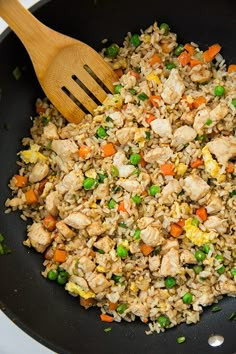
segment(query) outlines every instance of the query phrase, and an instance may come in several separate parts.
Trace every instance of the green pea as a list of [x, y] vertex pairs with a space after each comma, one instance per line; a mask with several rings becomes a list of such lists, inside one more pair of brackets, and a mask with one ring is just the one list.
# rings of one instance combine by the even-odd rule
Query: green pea
[[183, 302], [186, 304], [191, 304], [193, 299], [193, 297], [191, 293], [189, 292], [188, 292], [184, 294], [182, 298]]
[[194, 217], [193, 216], [191, 223], [193, 226], [198, 226], [199, 222], [198, 218]]
[[119, 171], [117, 167], [113, 165], [111, 168], [111, 172], [113, 177], [118, 177], [119, 175]]
[[174, 287], [176, 284], [176, 279], [173, 277], [169, 276], [167, 277], [166, 277], [164, 281], [166, 288], [170, 289]]
[[96, 136], [102, 139], [106, 138], [107, 136], [106, 130], [102, 127], [99, 127], [96, 132]]
[[174, 63], [167, 63], [166, 66], [167, 69], [170, 70], [177, 67], [176, 66]]
[[224, 257], [221, 255], [219, 254], [215, 256], [215, 259], [219, 261], [223, 261]]
[[202, 247], [202, 251], [207, 254], [208, 254], [210, 250], [210, 246], [208, 244], [204, 244]]
[[119, 50], [119, 46], [116, 44], [114, 43], [112, 44], [108, 47], [106, 48], [105, 52], [105, 56], [109, 57], [110, 58], [115, 58], [118, 54]]
[[128, 252], [127, 248], [126, 248], [121, 244], [119, 245], [118, 245], [116, 250], [117, 256], [121, 258], [125, 258], [128, 254]]
[[139, 204], [143, 201], [142, 200], [141, 196], [137, 195], [136, 195], [132, 197], [133, 202], [138, 205]]
[[89, 190], [94, 187], [94, 186], [96, 182], [97, 181], [93, 178], [88, 177], [84, 179], [83, 185], [84, 189]]
[[160, 315], [157, 319], [158, 324], [163, 328], [165, 328], [169, 326], [171, 322], [168, 316], [164, 315]]
[[116, 201], [114, 199], [110, 199], [110, 202], [109, 200], [108, 205], [109, 209], [114, 209], [116, 205]]
[[184, 46], [181, 44], [180, 44], [175, 48], [174, 53], [177, 57], [178, 56], [184, 51]]
[[118, 280], [120, 280], [122, 276], [117, 275], [113, 274], [112, 277], [112, 278], [116, 283], [120, 281]]
[[202, 262], [204, 259], [205, 261], [206, 255], [203, 251], [199, 250], [197, 250], [194, 255], [197, 261]]
[[140, 154], [136, 153], [133, 154], [129, 156], [131, 157], [129, 159], [132, 165], [138, 165], [140, 163], [141, 159], [141, 158]]
[[219, 274], [223, 274], [225, 271], [225, 266], [222, 265], [221, 267], [217, 269], [217, 273]]
[[218, 312], [222, 310], [222, 308], [218, 305], [213, 305], [211, 308], [211, 312]]
[[162, 31], [164, 35], [168, 35], [170, 30], [170, 28], [168, 24], [166, 23], [162, 23], [160, 26], [160, 30]]
[[214, 95], [218, 97], [219, 97], [223, 96], [225, 92], [225, 88], [223, 86], [219, 85], [217, 86], [215, 86], [214, 91]]
[[141, 234], [141, 230], [140, 229], [136, 229], [133, 236], [135, 240], [140, 240], [141, 236], [140, 238]]
[[198, 274], [203, 271], [203, 267], [200, 265], [195, 265], [194, 264], [193, 269], [196, 275], [197, 274]]
[[211, 119], [207, 119], [205, 123], [206, 126], [210, 126], [212, 124], [212, 120]]
[[230, 272], [232, 276], [236, 276], [236, 267], [232, 268]]
[[139, 36], [138, 34], [134, 34], [134, 36], [133, 34], [130, 41], [133, 46], [138, 47], [141, 43], [140, 38], [139, 40]]
[[55, 281], [56, 280], [58, 276], [58, 272], [56, 270], [52, 270], [52, 269], [48, 272], [47, 277], [48, 279], [52, 281]]
[[119, 304], [117, 307], [116, 311], [120, 314], [123, 314], [127, 308], [128, 307], [127, 304], [123, 303], [124, 304]]
[[59, 285], [63, 285], [66, 284], [67, 280], [68, 281], [69, 274], [67, 273], [69, 272], [63, 271], [59, 273], [57, 278], [57, 282]]
[[143, 92], [139, 94], [138, 97], [140, 100], [144, 101], [148, 99], [148, 96]]
[[160, 193], [160, 186], [156, 185], [153, 185], [149, 187], [149, 194], [153, 196], [154, 196], [158, 193]]
[[119, 94], [121, 89], [122, 88], [124, 87], [120, 84], [116, 85], [114, 88], [114, 92], [115, 94]]
[[236, 106], [236, 98], [234, 99], [232, 99], [231, 103], [235, 108]]

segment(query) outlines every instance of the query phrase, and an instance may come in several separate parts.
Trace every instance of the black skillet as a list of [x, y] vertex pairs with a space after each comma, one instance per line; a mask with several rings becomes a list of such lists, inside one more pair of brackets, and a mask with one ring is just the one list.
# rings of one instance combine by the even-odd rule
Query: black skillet
[[[28, 135], [31, 124], [30, 116], [34, 115], [34, 105], [36, 98], [44, 96], [39, 86], [26, 51], [14, 34], [8, 30], [1, 36], [0, 51], [0, 86], [1, 90], [0, 111], [0, 159], [1, 163], [0, 194], [0, 231], [6, 238], [8, 245], [12, 250], [11, 254], [0, 257], [0, 302], [6, 314], [20, 327], [37, 340], [58, 353], [101, 354], [160, 354], [232, 354], [236, 352], [236, 322], [227, 318], [236, 310], [236, 298], [224, 298], [220, 303], [222, 310], [213, 314], [208, 307], [204, 312], [199, 323], [195, 325], [181, 325], [164, 333], [149, 336], [145, 334], [146, 326], [139, 321], [132, 323], [112, 323], [112, 332], [106, 334], [103, 329], [109, 326], [99, 320], [99, 310], [93, 309], [86, 311], [79, 306], [78, 299], [72, 297], [60, 287], [45, 280], [41, 275], [43, 256], [21, 245], [25, 237], [26, 223], [22, 221], [17, 213], [4, 215], [4, 200], [11, 195], [7, 186], [9, 178], [17, 171], [16, 154], [21, 148], [20, 138]], [[193, 2], [189, 0], [174, 1], [147, 0], [138, 2], [137, 0], [56, 0], [48, 1], [44, 0], [33, 8], [35, 14], [42, 22], [58, 31], [82, 40], [98, 50], [102, 47], [101, 40], [105, 38], [120, 44], [128, 31], [137, 32], [140, 28], [144, 29], [155, 21], [169, 23], [173, 31], [177, 33], [179, 42], [193, 41], [199, 43], [203, 49], [212, 43], [219, 42], [223, 47], [223, 55], [228, 63], [236, 63], [236, 41], [235, 37], [236, 19], [236, 2], [232, 0], [198, 0]], [[224, 343], [216, 348], [209, 346], [208, 339], [211, 334], [221, 334], [224, 338]], [[22, 77], [17, 82], [11, 73], [17, 65], [22, 71]], [[180, 336], [186, 336], [186, 342], [178, 345], [175, 339]]]

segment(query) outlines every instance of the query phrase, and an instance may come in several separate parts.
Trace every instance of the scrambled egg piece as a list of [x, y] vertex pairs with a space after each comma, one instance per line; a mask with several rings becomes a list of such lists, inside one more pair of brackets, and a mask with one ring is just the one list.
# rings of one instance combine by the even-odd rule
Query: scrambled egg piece
[[134, 141], [139, 144], [140, 149], [141, 148], [144, 147], [146, 140], [147, 142], [146, 138], [146, 134], [145, 134], [148, 130], [145, 128], [136, 128], [135, 130]]
[[210, 242], [217, 237], [217, 233], [213, 231], [208, 232], [204, 232], [194, 225], [192, 225], [192, 218], [190, 218], [185, 221], [184, 229], [186, 232], [186, 237], [194, 243], [195, 245], [200, 246], [209, 242]]
[[137, 293], [139, 289], [138, 288], [135, 282], [131, 282], [130, 286], [130, 290], [134, 293]]
[[106, 109], [113, 107], [117, 108], [121, 108], [123, 104], [123, 101], [119, 94], [115, 94], [113, 95], [109, 94], [106, 98], [103, 103], [103, 107]]
[[31, 163], [35, 163], [39, 161], [46, 161], [47, 159], [47, 157], [43, 155], [43, 154], [39, 152], [39, 145], [35, 144], [32, 144], [28, 150], [23, 150], [19, 152], [19, 154], [21, 158], [26, 164]]
[[152, 72], [146, 76], [146, 80], [150, 81], [154, 81], [159, 85], [161, 83], [159, 77], [153, 72]]
[[97, 271], [101, 273], [107, 272], [106, 271], [105, 267], [98, 265], [96, 268]]
[[90, 291], [85, 291], [78, 285], [72, 282], [68, 282], [65, 287], [65, 288], [67, 291], [76, 295], [80, 295], [82, 298], [86, 299], [90, 298], [94, 298], [96, 294], [89, 290]]
[[211, 154], [207, 146], [205, 146], [202, 150], [202, 154], [206, 171], [208, 172], [211, 177], [216, 178], [218, 183], [224, 182], [226, 178], [225, 174], [222, 174], [220, 171], [221, 169], [219, 165], [216, 160], [213, 159]]
[[183, 163], [179, 163], [176, 167], [176, 174], [179, 176], [183, 176], [187, 170], [188, 166]]

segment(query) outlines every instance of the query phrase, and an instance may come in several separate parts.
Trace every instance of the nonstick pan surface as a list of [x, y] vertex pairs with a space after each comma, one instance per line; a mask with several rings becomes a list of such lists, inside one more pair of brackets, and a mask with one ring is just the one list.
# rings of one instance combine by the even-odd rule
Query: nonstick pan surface
[[[33, 337], [56, 352], [62, 354], [108, 353], [119, 354], [152, 354], [156, 353], [167, 354], [214, 354], [232, 354], [236, 352], [236, 321], [231, 321], [227, 318], [236, 310], [236, 298], [225, 298], [219, 303], [223, 310], [214, 314], [206, 308], [199, 323], [192, 325], [183, 324], [164, 333], [147, 336], [144, 331], [148, 328], [139, 321], [132, 323], [112, 323], [112, 332], [106, 334], [103, 329], [109, 326], [99, 320], [99, 309], [90, 309], [86, 311], [79, 305], [77, 298], [73, 298], [60, 287], [45, 280], [40, 274], [44, 257], [22, 245], [26, 232], [26, 223], [20, 219], [18, 213], [4, 214], [4, 201], [11, 194], [7, 186], [10, 177], [17, 171], [16, 154], [21, 148], [21, 138], [28, 135], [32, 123], [30, 117], [34, 115], [34, 105], [37, 97], [44, 97], [35, 75], [29, 58], [23, 46], [12, 32], [8, 30], [1, 36], [0, 51], [0, 86], [1, 90], [0, 111], [0, 159], [1, 163], [0, 194], [0, 231], [5, 237], [12, 253], [0, 258], [0, 302], [7, 315], [19, 326]], [[236, 63], [235, 29], [236, 25], [236, 1], [200, 0], [194, 3], [188, 0], [174, 1], [147, 0], [143, 2], [131, 0], [53, 0], [51, 1], [42, 1], [32, 9], [36, 16], [47, 25], [54, 29], [83, 41], [98, 50], [102, 48], [101, 41], [104, 37], [120, 44], [128, 31], [134, 32], [144, 29], [155, 21], [169, 23], [173, 32], [177, 33], [179, 42], [195, 41], [203, 48], [218, 41], [223, 47], [222, 53], [228, 63]], [[224, 336], [224, 344], [216, 348], [208, 346], [208, 337], [213, 334], [218, 334]], [[22, 78], [16, 82], [11, 72], [17, 65], [23, 70]], [[180, 336], [186, 336], [185, 344], [176, 344], [176, 338]]]

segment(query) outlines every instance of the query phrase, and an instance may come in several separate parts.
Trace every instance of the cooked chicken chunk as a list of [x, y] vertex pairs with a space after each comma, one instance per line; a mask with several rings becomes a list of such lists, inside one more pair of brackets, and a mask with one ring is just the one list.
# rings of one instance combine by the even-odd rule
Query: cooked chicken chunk
[[220, 294], [224, 295], [225, 294], [232, 296], [236, 296], [236, 284], [234, 280], [228, 280], [226, 281], [217, 283], [219, 284], [217, 285], [216, 286], [217, 291], [218, 290]]
[[214, 125], [221, 120], [225, 118], [225, 117], [228, 113], [229, 109], [227, 105], [224, 103], [219, 103], [210, 113], [210, 119], [212, 120], [212, 124], [214, 124]]
[[119, 177], [123, 178], [127, 178], [132, 175], [133, 171], [134, 173], [135, 167], [132, 165], [122, 165], [118, 167], [119, 175]]
[[40, 181], [45, 178], [48, 174], [49, 172], [49, 168], [47, 164], [42, 162], [37, 162], [33, 167], [29, 176], [29, 180], [31, 183], [35, 183]]
[[177, 239], [170, 239], [165, 242], [167, 243], [164, 243], [161, 249], [161, 253], [163, 254], [167, 253], [170, 249], [176, 248], [174, 249], [179, 249], [179, 243]]
[[194, 140], [197, 134], [195, 130], [192, 128], [186, 125], [185, 125], [176, 129], [173, 135], [173, 139], [172, 144], [174, 147], [178, 147], [178, 146], [186, 144]]
[[98, 293], [102, 292], [109, 287], [110, 283], [109, 282], [105, 277], [103, 274], [99, 273], [91, 273], [93, 274], [88, 274], [87, 279], [88, 283], [90, 287], [94, 292], [94, 293]]
[[190, 111], [188, 112], [184, 112], [180, 119], [185, 123], [189, 125], [192, 125], [194, 121], [195, 113], [196, 115], [195, 111]]
[[193, 127], [195, 131], [199, 134], [203, 133], [202, 132], [203, 127], [205, 127], [206, 122], [209, 118], [210, 114], [210, 110], [208, 108], [204, 108], [200, 110], [195, 114], [194, 120]]
[[72, 171], [65, 175], [61, 182], [60, 182], [56, 185], [56, 189], [60, 194], [64, 194], [69, 191], [76, 191], [82, 187], [83, 181], [84, 179], [82, 171], [78, 171], [72, 170]]
[[171, 124], [169, 120], [170, 119], [164, 119], [160, 118], [152, 121], [150, 125], [151, 125], [152, 130], [158, 135], [161, 137], [166, 138], [170, 138], [172, 135], [172, 129]]
[[160, 198], [160, 202], [167, 205], [173, 202], [172, 198], [170, 197], [174, 194], [173, 193], [177, 194], [181, 192], [182, 188], [178, 180], [174, 179], [173, 179], [165, 186], [164, 187], [162, 190]]
[[201, 305], [203, 306], [207, 306], [212, 304], [214, 300], [214, 295], [211, 291], [211, 289], [209, 289], [209, 292], [205, 293], [205, 292], [200, 295], [197, 300], [196, 303]]
[[124, 121], [123, 120], [123, 116], [121, 112], [117, 111], [114, 112], [113, 111], [110, 115], [109, 113], [110, 118], [112, 118], [112, 120], [115, 126], [119, 127], [118, 128], [123, 126]]
[[59, 136], [57, 132], [57, 128], [56, 125], [51, 122], [49, 122], [47, 126], [44, 127], [43, 132], [43, 136], [47, 139], [51, 140], [55, 140], [59, 139]]
[[226, 233], [227, 229], [227, 221], [222, 219], [217, 216], [213, 216], [215, 215], [208, 217], [204, 224], [207, 229], [211, 231], [215, 231], [218, 233], [222, 234]]
[[201, 65], [197, 65], [193, 67], [190, 72], [190, 77], [193, 82], [201, 83], [205, 83], [206, 82], [210, 79], [212, 75], [210, 70], [208, 70], [205, 66]]
[[169, 158], [170, 159], [173, 154], [172, 150], [168, 147], [157, 147], [149, 151], [144, 154], [144, 160], [149, 163], [156, 162], [161, 164], [166, 162]]
[[139, 229], [143, 229], [148, 227], [146, 226], [149, 226], [154, 220], [154, 218], [152, 217], [143, 217], [137, 220], [137, 225]]
[[78, 268], [82, 269], [82, 270], [84, 273], [93, 272], [96, 266], [94, 262], [88, 257], [86, 256], [81, 256], [83, 257], [79, 258], [78, 264]]
[[80, 230], [85, 228], [92, 223], [91, 222], [91, 221], [89, 217], [88, 217], [84, 214], [80, 212], [73, 212], [64, 219], [64, 223], [65, 223], [70, 226], [76, 229], [78, 229]]
[[104, 236], [94, 243], [94, 246], [99, 249], [103, 250], [106, 254], [107, 253], [114, 247], [115, 243], [109, 236]]
[[214, 214], [221, 210], [223, 207], [223, 203], [221, 199], [216, 195], [212, 194], [210, 197], [210, 198], [206, 207], [208, 214]]
[[187, 194], [193, 201], [197, 201], [205, 196], [208, 192], [210, 188], [208, 184], [200, 177], [196, 175], [191, 175], [187, 177], [184, 180], [183, 188]]
[[132, 141], [134, 136], [135, 130], [133, 128], [129, 127], [119, 129], [116, 133], [116, 136], [120, 144], [123, 145], [127, 144], [127, 143]]
[[149, 246], [150, 246], [154, 247], [159, 245], [162, 243], [163, 239], [160, 233], [160, 230], [154, 227], [150, 226], [148, 226], [148, 227], [142, 230], [140, 236], [143, 242]]
[[56, 223], [56, 227], [59, 232], [67, 239], [70, 239], [74, 237], [75, 235], [75, 233], [62, 221], [60, 221]]
[[179, 251], [176, 249], [170, 249], [162, 258], [160, 272], [161, 276], [174, 276], [179, 273], [180, 268], [179, 255]]
[[117, 181], [117, 185], [121, 186], [123, 188], [127, 191], [131, 193], [134, 192], [138, 194], [141, 193], [142, 190], [139, 182], [133, 180], [125, 179], [123, 180], [121, 179]]
[[43, 253], [50, 244], [51, 242], [51, 233], [44, 229], [43, 225], [40, 223], [34, 223], [28, 228], [28, 232], [27, 234], [31, 244], [36, 250], [37, 252], [42, 253]]
[[180, 260], [182, 264], [196, 264], [197, 262], [197, 261], [194, 255], [191, 251], [185, 249], [185, 250], [182, 251], [180, 255]]
[[57, 206], [59, 202], [58, 192], [56, 191], [51, 191], [47, 196], [45, 200], [45, 208], [48, 212], [50, 214], [55, 217], [58, 215], [58, 210]]
[[151, 272], [153, 272], [158, 270], [160, 266], [160, 256], [158, 255], [150, 257], [149, 258], [149, 268]]
[[208, 147], [210, 152], [215, 155], [219, 163], [225, 166], [227, 165], [229, 159], [230, 159], [236, 156], [236, 137], [231, 136], [229, 137], [225, 137], [217, 138], [208, 143], [207, 144]]
[[51, 149], [61, 158], [66, 160], [67, 159], [71, 159], [72, 155], [76, 153], [78, 151], [78, 147], [76, 143], [71, 139], [67, 139], [63, 140], [53, 140], [51, 145]]
[[100, 183], [94, 191], [93, 194], [95, 198], [100, 200], [105, 199], [108, 195], [109, 197], [109, 185], [106, 179], [105, 179], [104, 183]]
[[92, 222], [87, 228], [87, 231], [90, 237], [97, 236], [98, 236], [105, 232], [106, 231], [106, 227], [103, 225], [101, 221], [96, 221]]
[[163, 86], [163, 91], [161, 95], [161, 96], [165, 103], [170, 104], [175, 104], [179, 102], [184, 92], [185, 88], [184, 82], [180, 75], [179, 74], [177, 69], [172, 69], [170, 73], [169, 77], [166, 81]]

